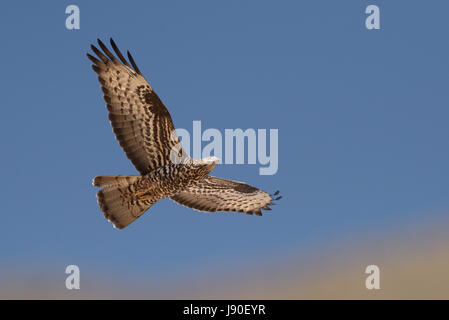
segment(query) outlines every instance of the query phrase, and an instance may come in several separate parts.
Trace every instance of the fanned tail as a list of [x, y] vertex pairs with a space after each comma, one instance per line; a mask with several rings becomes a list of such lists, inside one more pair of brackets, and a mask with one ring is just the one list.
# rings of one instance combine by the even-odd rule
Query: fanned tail
[[151, 207], [152, 203], [148, 201], [136, 199], [134, 191], [133, 184], [139, 180], [142, 176], [112, 175], [105, 176], [99, 176], [94, 178], [92, 185], [104, 188], [97, 193], [98, 203], [106, 219], [113, 223], [114, 227], [119, 229], [123, 229], [139, 217]]

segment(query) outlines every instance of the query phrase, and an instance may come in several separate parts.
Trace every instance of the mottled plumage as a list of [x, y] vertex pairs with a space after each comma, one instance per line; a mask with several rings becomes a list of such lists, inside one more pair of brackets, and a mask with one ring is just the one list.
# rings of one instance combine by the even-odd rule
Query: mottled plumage
[[167, 109], [141, 73], [129, 52], [127, 54], [130, 64], [123, 56], [112, 39], [110, 43], [117, 57], [112, 54], [102, 42], [98, 40], [101, 51], [92, 45], [91, 48], [98, 58], [86, 54], [93, 63], [92, 68], [98, 75], [112, 127], [117, 139], [128, 157], [140, 173], [140, 176], [127, 176], [113, 175], [96, 177], [93, 182], [94, 186], [103, 188], [97, 194], [99, 205], [105, 216], [109, 220], [118, 228], [124, 228], [148, 210], [155, 202], [168, 197], [180, 204], [196, 210], [209, 212], [222, 211], [233, 211], [261, 215], [261, 209], [270, 210], [269, 206], [274, 198], [266, 192], [242, 183], [214, 177], [208, 175], [214, 168], [218, 159], [213, 157], [198, 160], [189, 158], [185, 153], [175, 132], [171, 117]]

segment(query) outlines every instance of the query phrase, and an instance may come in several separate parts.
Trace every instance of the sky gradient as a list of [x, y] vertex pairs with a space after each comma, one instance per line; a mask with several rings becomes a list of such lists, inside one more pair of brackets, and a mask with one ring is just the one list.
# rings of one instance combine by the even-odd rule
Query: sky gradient
[[[438, 1], [321, 1], [228, 1], [219, 3], [207, 1], [139, 1], [112, 4], [108, 1], [8, 2], [0, 13], [3, 121], [1, 126], [3, 182], [1, 187], [0, 279], [45, 275], [44, 286], [64, 286], [65, 267], [70, 264], [79, 265], [82, 275], [102, 274], [113, 283], [119, 274], [121, 281], [170, 283], [173, 279], [239, 269], [243, 265], [253, 265], [259, 268], [286, 255], [306, 257], [339, 243], [366, 242], [400, 233], [407, 228], [447, 221], [449, 206], [449, 95], [449, 41], [447, 36], [449, 3]], [[213, 175], [246, 182], [270, 192], [280, 189], [284, 198], [262, 217], [233, 213], [209, 214], [196, 212], [167, 200], [159, 201], [143, 216], [123, 231], [115, 230], [103, 217], [96, 202], [96, 189], [90, 183], [94, 176], [106, 174], [137, 174], [114, 138], [97, 78], [86, 55], [97, 38], [107, 41], [112, 36], [122, 51], [130, 50], [140, 69], [170, 111], [175, 127], [191, 130], [193, 120], [201, 120], [203, 128], [230, 129], [279, 129], [279, 170], [274, 176], [260, 176], [258, 165], [218, 165]], [[65, 25], [65, 7], [77, 3], [81, 12], [81, 30], [66, 30]], [[365, 29], [365, 7], [377, 3], [381, 13], [381, 30]]]

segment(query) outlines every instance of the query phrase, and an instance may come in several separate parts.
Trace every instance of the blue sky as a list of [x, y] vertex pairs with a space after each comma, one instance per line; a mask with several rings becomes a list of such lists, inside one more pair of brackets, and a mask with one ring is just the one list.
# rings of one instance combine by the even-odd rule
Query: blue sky
[[[449, 124], [449, 41], [447, 37], [449, 2], [378, 1], [221, 1], [130, 1], [113, 4], [109, 1], [7, 2], [0, 14], [3, 122], [0, 128], [3, 150], [1, 161], [3, 171], [0, 246], [0, 273], [6, 274], [13, 269], [64, 270], [67, 264], [78, 264], [83, 272], [103, 270], [129, 277], [142, 277], [162, 281], [187, 272], [200, 272], [217, 266], [237, 270], [243, 261], [261, 265], [283, 254], [307, 255], [335, 243], [400, 232], [405, 226], [446, 219], [449, 202]], [[274, 128], [279, 129], [279, 170], [275, 176], [259, 176], [257, 165], [219, 165], [213, 175], [247, 182], [270, 192], [280, 189], [284, 198], [263, 218], [238, 214], [201, 214], [166, 200], [160, 202], [123, 232], [116, 230], [101, 216], [90, 179], [101, 174], [136, 174], [135, 170], [120, 148], [111, 130], [98, 81], [85, 55], [96, 38], [106, 40], [112, 36], [123, 52], [130, 49], [139, 67], [170, 111], [176, 127], [191, 129], [193, 120], [201, 120], [203, 128]], [[366, 30], [364, 9], [370, 4], [378, 4], [381, 15], [381, 30]], [[77, 3], [81, 12], [81, 30], [65, 29], [65, 7]]]

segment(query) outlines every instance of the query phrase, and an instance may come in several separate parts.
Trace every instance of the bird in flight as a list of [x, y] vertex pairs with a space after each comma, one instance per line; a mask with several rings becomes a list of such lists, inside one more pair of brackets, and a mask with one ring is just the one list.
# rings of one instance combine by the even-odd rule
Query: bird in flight
[[123, 229], [139, 217], [158, 201], [167, 197], [180, 204], [198, 211], [209, 212], [226, 211], [262, 215], [261, 209], [269, 210], [273, 200], [279, 200], [278, 191], [272, 195], [244, 183], [211, 176], [209, 174], [217, 164], [219, 158], [211, 157], [200, 159], [190, 158], [184, 150], [177, 136], [169, 112], [140, 71], [130, 53], [127, 52], [129, 63], [111, 38], [110, 43], [116, 55], [115, 57], [99, 39], [98, 44], [102, 51], [93, 45], [90, 47], [97, 57], [87, 53], [87, 57], [93, 62], [92, 68], [97, 73], [113, 130], [120, 145], [141, 175], [108, 175], [98, 176], [93, 179], [93, 185], [102, 188], [97, 194], [98, 203], [105, 217], [118, 229]]

